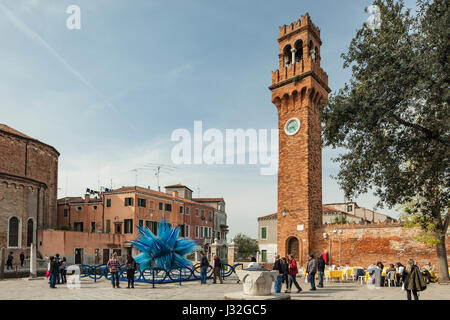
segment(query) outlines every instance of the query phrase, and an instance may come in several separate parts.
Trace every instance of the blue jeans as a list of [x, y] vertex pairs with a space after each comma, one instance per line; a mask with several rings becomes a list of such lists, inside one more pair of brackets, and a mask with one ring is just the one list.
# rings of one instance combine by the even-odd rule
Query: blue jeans
[[310, 272], [308, 275], [308, 281], [311, 285], [311, 289], [315, 290], [316, 289], [315, 284], [315, 272]]
[[323, 286], [323, 280], [324, 272], [320, 271], [318, 271], [318, 286], [321, 287]]
[[202, 265], [200, 274], [201, 282], [202, 284], [206, 284], [207, 270], [208, 267], [207, 266], [203, 266]]
[[115, 272], [111, 272], [111, 282], [114, 288], [115, 286], [119, 287], [119, 272], [117, 271]]
[[50, 276], [50, 288], [55, 288], [57, 276], [57, 274], [55, 274], [51, 273]]
[[274, 291], [275, 293], [279, 293], [281, 292], [281, 288], [284, 277], [281, 273], [280, 275], [278, 275], [276, 280], [274, 284]]

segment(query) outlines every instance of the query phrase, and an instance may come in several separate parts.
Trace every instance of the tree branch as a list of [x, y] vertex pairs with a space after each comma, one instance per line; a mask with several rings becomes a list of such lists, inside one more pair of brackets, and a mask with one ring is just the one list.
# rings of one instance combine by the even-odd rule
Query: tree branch
[[422, 132], [426, 134], [430, 139], [435, 140], [444, 145], [449, 145], [448, 141], [442, 140], [437, 133], [429, 129], [405, 120], [394, 114], [392, 114], [393, 118], [398, 122], [403, 125], [417, 130]]

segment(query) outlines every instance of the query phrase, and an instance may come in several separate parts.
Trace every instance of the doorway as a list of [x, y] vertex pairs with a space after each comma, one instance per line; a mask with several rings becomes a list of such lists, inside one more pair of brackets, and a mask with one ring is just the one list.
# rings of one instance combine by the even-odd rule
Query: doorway
[[81, 248], [76, 248], [75, 251], [75, 264], [83, 264], [83, 249]]
[[103, 264], [107, 264], [109, 260], [110, 253], [110, 249], [103, 249], [103, 256], [102, 254], [103, 262], [102, 260]]
[[296, 237], [292, 237], [288, 240], [287, 245], [287, 252], [288, 254], [292, 254], [296, 260], [297, 261], [299, 261], [299, 241]]

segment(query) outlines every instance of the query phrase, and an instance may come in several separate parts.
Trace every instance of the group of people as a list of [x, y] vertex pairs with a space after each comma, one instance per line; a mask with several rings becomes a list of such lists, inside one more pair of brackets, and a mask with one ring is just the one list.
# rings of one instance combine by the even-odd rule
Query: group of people
[[[107, 265], [110, 271], [112, 287], [115, 288], [120, 288], [119, 273], [120, 267], [121, 265], [117, 257], [117, 253], [115, 251], [111, 258], [108, 262]], [[137, 263], [131, 255], [127, 255], [125, 266], [127, 278], [128, 286], [127, 288], [134, 288], [134, 279], [135, 273], [137, 269]]]
[[403, 283], [403, 288], [406, 292], [408, 301], [412, 299], [411, 294], [413, 295], [415, 300], [419, 300], [418, 293], [426, 289], [427, 282], [424, 277], [424, 274], [427, 278], [431, 279], [430, 269], [432, 272], [431, 265], [429, 262], [426, 269], [424, 266], [423, 273], [420, 269], [417, 264], [413, 259], [409, 259], [404, 267], [399, 261], [395, 265], [390, 263], [389, 268], [386, 268], [386, 276], [381, 275], [385, 265], [380, 261], [373, 265], [369, 266], [367, 271], [371, 275], [372, 283], [377, 288], [384, 286], [385, 281], [385, 277], [391, 273], [397, 276], [393, 279], [399, 287]]
[[61, 260], [59, 254], [54, 255], [56, 256], [50, 256], [47, 271], [47, 276], [49, 279], [50, 288], [56, 288], [56, 284], [63, 284], [67, 283], [67, 261], [65, 257], [64, 256]]
[[[6, 264], [7, 266], [7, 270], [11, 269], [12, 271], [13, 267], [13, 261], [14, 259], [13, 252], [9, 252], [8, 256], [7, 257]], [[22, 267], [24, 266], [25, 256], [24, 252], [21, 252], [19, 256], [20, 262], [20, 266]]]
[[[294, 284], [297, 289], [297, 293], [301, 293], [302, 289], [296, 279], [298, 272], [297, 262], [292, 254], [287, 257], [280, 258], [278, 254], [274, 263], [273, 270], [278, 270], [279, 274], [275, 283], [275, 293], [281, 293], [282, 285], [284, 282], [286, 286], [285, 293], [291, 293], [292, 284]], [[311, 286], [310, 291], [316, 291], [315, 276], [317, 273], [319, 282], [316, 287], [323, 288], [323, 278], [325, 270], [325, 265], [326, 263], [322, 254], [316, 259], [314, 255], [310, 254], [306, 269], [307, 279]]]
[[[217, 277], [222, 285], [223, 282], [223, 278], [222, 280], [221, 272], [223, 265], [223, 264], [220, 258], [215, 254], [214, 253], [213, 260], [213, 266], [212, 264], [213, 272], [213, 284], [217, 284]], [[201, 284], [206, 284], [207, 282], [207, 273], [209, 265], [210, 265], [208, 260], [204, 252], [201, 252], [200, 269], [200, 276]]]

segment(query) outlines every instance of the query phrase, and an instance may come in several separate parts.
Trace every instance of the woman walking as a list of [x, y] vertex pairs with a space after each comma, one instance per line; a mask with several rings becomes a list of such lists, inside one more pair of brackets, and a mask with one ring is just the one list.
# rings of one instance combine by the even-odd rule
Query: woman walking
[[302, 290], [296, 279], [297, 273], [298, 275], [298, 270], [296, 262], [294, 257], [291, 253], [291, 255], [289, 255], [289, 291], [288, 291], [290, 294], [292, 285], [293, 282], [297, 289], [297, 293], [300, 293]]
[[137, 269], [136, 262], [132, 256], [128, 255], [127, 258], [126, 267], [127, 273], [128, 287], [126, 288], [134, 288], [134, 277], [136, 269]]
[[411, 301], [411, 292], [412, 292], [415, 300], [419, 300], [417, 292], [422, 291], [426, 289], [426, 283], [420, 270], [415, 264], [413, 259], [409, 259], [406, 264], [403, 274], [404, 289], [406, 290], [407, 294], [407, 299]]

